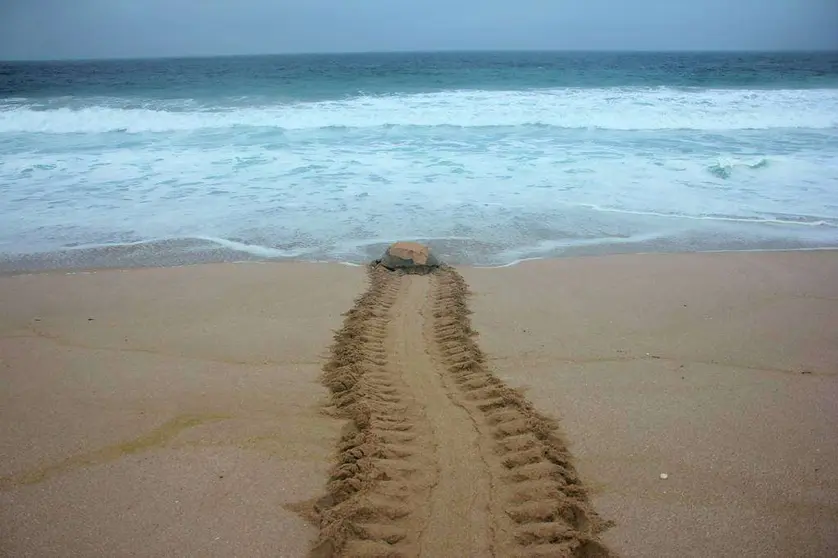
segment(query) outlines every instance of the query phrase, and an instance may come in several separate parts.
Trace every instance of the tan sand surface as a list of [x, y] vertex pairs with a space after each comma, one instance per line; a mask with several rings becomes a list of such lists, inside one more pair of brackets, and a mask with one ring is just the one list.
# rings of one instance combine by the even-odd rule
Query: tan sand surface
[[318, 495], [322, 487], [341, 424], [319, 412], [325, 391], [318, 379], [331, 337], [356, 294], [365, 288], [359, 269], [338, 265], [298, 264], [225, 264], [177, 268], [0, 277], [0, 556], [304, 556], [317, 530], [283, 506]]
[[674, 556], [821, 557], [838, 555], [838, 252], [796, 252], [616, 256], [528, 262], [511, 268], [461, 270], [473, 290], [473, 323], [492, 369], [510, 385], [522, 388], [540, 411], [559, 419], [582, 479], [592, 492], [595, 510], [617, 524], [603, 534], [604, 543], [623, 557]]
[[431, 275], [407, 275], [335, 265], [299, 264], [231, 264], [79, 274], [54, 273], [0, 278], [0, 556], [306, 556], [467, 556], [828, 556], [838, 545], [838, 252], [617, 256], [531, 262], [505, 269], [445, 268]]
[[324, 381], [331, 391], [334, 413], [350, 419], [338, 445], [340, 460], [330, 473], [328, 493], [316, 504], [321, 530], [314, 557], [471, 557], [494, 556], [606, 558], [610, 554], [596, 540], [603, 523], [592, 509], [553, 421], [539, 414], [521, 395], [502, 384], [487, 367], [470, 327], [465, 283], [456, 271], [447, 267], [430, 275], [392, 273], [379, 266], [370, 270], [370, 287], [358, 300], [337, 337]]

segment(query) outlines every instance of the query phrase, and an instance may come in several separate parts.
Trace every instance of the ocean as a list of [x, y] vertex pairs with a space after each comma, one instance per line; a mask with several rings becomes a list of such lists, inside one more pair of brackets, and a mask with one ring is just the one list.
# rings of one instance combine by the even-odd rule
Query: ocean
[[406, 238], [426, 242], [448, 263], [497, 266], [532, 258], [603, 253], [821, 248], [838, 246], [838, 53], [635, 53], [483, 52], [302, 55], [104, 61], [0, 62], [0, 270], [182, 264], [191, 262], [289, 259], [361, 263], [378, 256], [388, 243]]

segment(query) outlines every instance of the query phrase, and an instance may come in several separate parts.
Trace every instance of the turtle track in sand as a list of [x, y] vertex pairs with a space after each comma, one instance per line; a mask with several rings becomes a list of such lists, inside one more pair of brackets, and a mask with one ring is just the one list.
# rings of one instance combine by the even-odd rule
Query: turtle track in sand
[[343, 327], [336, 333], [330, 360], [324, 368], [323, 382], [331, 392], [330, 412], [348, 420], [338, 444], [336, 461], [327, 484], [327, 493], [315, 506], [321, 534], [311, 553], [312, 557], [539, 557], [611, 557], [611, 553], [598, 541], [598, 533], [608, 526], [592, 509], [554, 421], [538, 413], [520, 393], [508, 387], [490, 372], [470, 326], [467, 284], [454, 269], [444, 266], [427, 275], [404, 274], [373, 265], [368, 268], [370, 285], [346, 315]]

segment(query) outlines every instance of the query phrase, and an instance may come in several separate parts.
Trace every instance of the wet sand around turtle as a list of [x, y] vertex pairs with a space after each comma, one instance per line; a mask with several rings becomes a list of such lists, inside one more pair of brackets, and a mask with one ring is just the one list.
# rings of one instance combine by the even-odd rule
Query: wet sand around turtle
[[0, 556], [192, 555], [213, 556], [666, 556], [822, 556], [836, 553], [838, 541], [838, 254], [831, 252], [615, 256], [531, 262], [504, 269], [458, 268], [422, 276], [323, 264], [219, 264], [177, 268], [0, 276]]

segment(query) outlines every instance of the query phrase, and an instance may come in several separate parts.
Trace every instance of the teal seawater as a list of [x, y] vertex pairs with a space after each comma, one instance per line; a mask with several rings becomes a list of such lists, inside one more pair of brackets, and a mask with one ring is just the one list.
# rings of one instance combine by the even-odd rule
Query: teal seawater
[[0, 257], [9, 268], [24, 260], [70, 266], [83, 261], [154, 264], [197, 259], [290, 258], [360, 262], [377, 253], [383, 244], [403, 237], [429, 241], [451, 262], [501, 266], [524, 258], [584, 253], [831, 247], [838, 245], [838, 53], [503, 53], [499, 52], [312, 55], [60, 62], [0, 62]]

